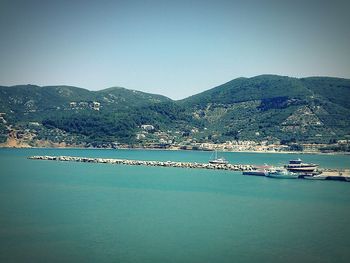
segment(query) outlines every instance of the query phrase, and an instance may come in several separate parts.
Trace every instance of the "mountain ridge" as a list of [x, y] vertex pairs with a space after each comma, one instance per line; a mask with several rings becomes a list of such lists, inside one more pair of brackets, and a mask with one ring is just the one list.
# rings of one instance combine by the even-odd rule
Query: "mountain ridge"
[[[276, 75], [265, 74], [249, 78], [237, 78], [205, 91], [180, 100], [173, 100], [165, 96], [119, 87], [115, 87], [94, 91], [72, 86], [62, 85], [44, 86], [30, 85], [0, 86], [0, 110], [6, 123], [2, 123], [3, 140], [9, 136], [11, 129], [28, 129], [28, 123], [37, 122], [42, 129], [40, 132], [34, 129], [32, 138], [63, 140], [65, 136], [72, 136], [70, 143], [77, 139], [77, 143], [112, 142], [119, 142], [132, 144], [165, 141], [150, 133], [144, 131], [139, 127], [148, 124], [161, 134], [170, 131], [166, 141], [220, 142], [230, 140], [325, 142], [332, 140], [348, 138], [350, 132], [350, 80], [345, 78], [323, 77], [294, 78]], [[61, 135], [44, 135], [52, 133], [56, 128]]]

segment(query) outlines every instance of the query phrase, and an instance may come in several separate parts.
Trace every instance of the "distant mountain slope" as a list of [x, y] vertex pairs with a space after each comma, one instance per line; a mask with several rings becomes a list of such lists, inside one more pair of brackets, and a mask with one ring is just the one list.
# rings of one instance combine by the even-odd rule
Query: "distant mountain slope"
[[334, 137], [338, 138], [350, 134], [350, 80], [337, 78], [319, 77], [304, 78], [300, 79], [273, 75], [262, 75], [251, 78], [239, 78], [204, 92], [179, 101], [180, 104], [187, 108], [189, 112], [198, 119], [205, 121], [207, 126], [223, 140], [232, 138], [257, 140], [272, 139], [315, 141], [326, 141]]
[[154, 104], [169, 102], [171, 102], [171, 99], [161, 95], [152, 94], [134, 90], [130, 90], [125, 88], [117, 87], [110, 88], [98, 91], [93, 92], [95, 101], [99, 101], [104, 108], [104, 110], [111, 111], [120, 110], [124, 110], [137, 107], [141, 107]]
[[[64, 86], [55, 86], [41, 87], [33, 85], [23, 85], [10, 87], [0, 87], [0, 113], [5, 113], [5, 119], [8, 125], [17, 126], [28, 129], [28, 123], [38, 123], [43, 125], [46, 130], [42, 131], [44, 138], [62, 138], [64, 132], [78, 136], [80, 142], [109, 142], [117, 141], [125, 143], [133, 142], [137, 128], [144, 124], [151, 124], [158, 128], [177, 127], [177, 121], [181, 122], [182, 127], [191, 122], [191, 117], [185, 116], [181, 107], [167, 97], [118, 87], [114, 87], [98, 91], [90, 91], [76, 87]], [[55, 128], [61, 131], [59, 136], [51, 133]]]
[[60, 108], [69, 108], [71, 102], [88, 102], [97, 101], [101, 103], [101, 106], [107, 105], [113, 108], [137, 107], [149, 104], [150, 103], [157, 103], [171, 101], [169, 98], [159, 95], [150, 94], [132, 90], [128, 90], [124, 88], [111, 88], [99, 91], [90, 91], [80, 88], [68, 86], [51, 86], [41, 87], [33, 85], [18, 85], [20, 86], [4, 87], [0, 87], [0, 110], [5, 112], [12, 111], [16, 113], [20, 113], [49, 110], [56, 110]]
[[8, 117], [17, 121], [21, 121], [36, 120], [40, 121], [50, 115], [66, 115], [75, 111], [81, 112], [85, 110], [89, 110], [93, 109], [93, 102], [97, 102], [100, 104], [98, 108], [100, 112], [106, 113], [109, 112], [124, 112], [130, 110], [130, 108], [138, 108], [164, 102], [172, 101], [167, 97], [130, 90], [123, 88], [111, 88], [99, 91], [90, 91], [85, 89], [69, 86], [51, 86], [41, 87], [33, 85], [19, 85], [10, 87], [0, 87], [0, 112], [6, 113]]
[[152, 125], [160, 132], [157, 138], [150, 134], [145, 134], [153, 140], [169, 141], [167, 140], [203, 142], [222, 142], [228, 140], [281, 141], [288, 142], [326, 142], [337, 139], [350, 138], [350, 80], [346, 79], [324, 77], [296, 78], [273, 75], [262, 75], [257, 77], [235, 79], [217, 87], [179, 101], [173, 101], [166, 97], [118, 87], [114, 87], [98, 91], [90, 91], [81, 88], [66, 86], [55, 86], [41, 87], [33, 85], [25, 85], [9, 87], [0, 87], [0, 139], [5, 140], [7, 136], [11, 136], [11, 129], [26, 130], [32, 135], [24, 135], [30, 138], [69, 142], [101, 144], [111, 142], [134, 143], [136, 139], [142, 143], [141, 125], [146, 124]]
[[350, 80], [348, 79], [337, 78], [323, 77], [310, 77], [308, 78], [304, 78], [300, 79], [301, 83], [315, 94], [322, 97], [322, 98], [346, 108], [350, 108]]
[[263, 75], [251, 78], [238, 78], [219, 86], [196, 95], [192, 96], [181, 101], [187, 105], [193, 105], [200, 106], [209, 103], [215, 103], [228, 104], [248, 101], [265, 99], [283, 96], [302, 98], [306, 96], [311, 96], [313, 93], [300, 83], [299, 79], [274, 75]]
[[89, 99], [90, 91], [79, 88], [67, 86], [59, 86], [41, 87], [33, 85], [17, 85], [19, 86], [5, 87], [0, 87], [0, 111], [5, 112], [13, 111], [15, 113], [21, 113], [57, 109], [57, 107], [62, 107], [66, 105], [69, 101]]

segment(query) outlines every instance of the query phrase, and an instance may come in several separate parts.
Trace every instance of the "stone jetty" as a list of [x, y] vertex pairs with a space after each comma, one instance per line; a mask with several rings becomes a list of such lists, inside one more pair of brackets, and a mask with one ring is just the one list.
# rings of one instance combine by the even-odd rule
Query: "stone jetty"
[[230, 164], [213, 164], [207, 163], [185, 162], [163, 161], [152, 161], [138, 160], [116, 159], [94, 158], [83, 157], [65, 156], [32, 156], [27, 159], [40, 160], [65, 161], [72, 162], [98, 163], [113, 164], [125, 165], [144, 166], [172, 167], [181, 168], [211, 169], [223, 170], [238, 171], [243, 171], [250, 170], [254, 167], [252, 165]]
[[[248, 171], [254, 169], [255, 165], [229, 164], [212, 164], [208, 163], [186, 162], [162, 161], [131, 160], [125, 159], [117, 159], [95, 158], [84, 157], [64, 156], [32, 156], [27, 159], [40, 160], [62, 161], [71, 162], [96, 163], [112, 164], [123, 165], [144, 166], [165, 167], [183, 168], [202, 169], [222, 170], [235, 171]], [[319, 169], [318, 172], [323, 175], [326, 176], [326, 180], [346, 181], [350, 182], [350, 170], [328, 169]], [[303, 178], [302, 174], [299, 178]]]

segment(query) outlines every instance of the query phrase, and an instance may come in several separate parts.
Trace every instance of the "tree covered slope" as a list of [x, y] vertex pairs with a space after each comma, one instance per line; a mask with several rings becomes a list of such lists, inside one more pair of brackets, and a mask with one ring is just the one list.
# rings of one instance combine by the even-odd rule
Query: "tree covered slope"
[[186, 134], [186, 138], [178, 138], [178, 140], [190, 138], [198, 142], [221, 142], [227, 140], [250, 140], [261, 141], [266, 140], [275, 141], [326, 142], [330, 140], [347, 138], [350, 133], [350, 80], [346, 79], [324, 77], [296, 78], [273, 75], [263, 75], [251, 78], [238, 78], [217, 87], [179, 101], [174, 101], [166, 97], [123, 88], [115, 87], [98, 91], [90, 91], [81, 88], [66, 86], [55, 86], [41, 87], [33, 85], [27, 85], [8, 87], [0, 87], [1, 136], [6, 136], [13, 129], [31, 129], [30, 124], [34, 123], [42, 128], [36, 128], [36, 138], [55, 140], [75, 140], [79, 143], [94, 143], [119, 142], [132, 144], [137, 142], [136, 135], [140, 130], [141, 125], [147, 124], [152, 125], [159, 131], [166, 132], [171, 130], [181, 134]]
[[263, 140], [273, 138], [286, 140], [317, 141], [326, 141], [332, 138], [339, 138], [350, 134], [350, 80], [337, 78], [320, 77], [304, 78], [300, 79], [273, 75], [263, 75], [251, 78], [239, 78], [199, 94], [190, 97], [179, 102], [191, 112], [197, 119], [205, 121], [207, 126], [222, 139], [234, 138], [239, 139]]

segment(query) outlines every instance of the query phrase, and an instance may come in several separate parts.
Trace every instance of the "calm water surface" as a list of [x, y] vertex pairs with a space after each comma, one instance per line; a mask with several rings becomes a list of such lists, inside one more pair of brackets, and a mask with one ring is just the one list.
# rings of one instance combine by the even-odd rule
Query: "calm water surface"
[[[153, 167], [124, 166], [101, 164], [37, 161], [25, 159], [31, 155], [63, 155], [150, 160], [162, 160], [207, 162], [211, 153], [184, 151], [174, 152], [164, 151], [116, 150], [36, 149], [0, 149], [0, 262], [201, 262], [350, 262], [350, 183], [330, 181], [284, 180], [244, 176], [235, 172]], [[225, 157], [232, 163], [253, 164], [280, 164], [299, 157], [305, 161], [319, 163], [321, 167], [338, 168], [350, 168], [350, 156], [267, 154], [241, 153], [224, 153]]]

